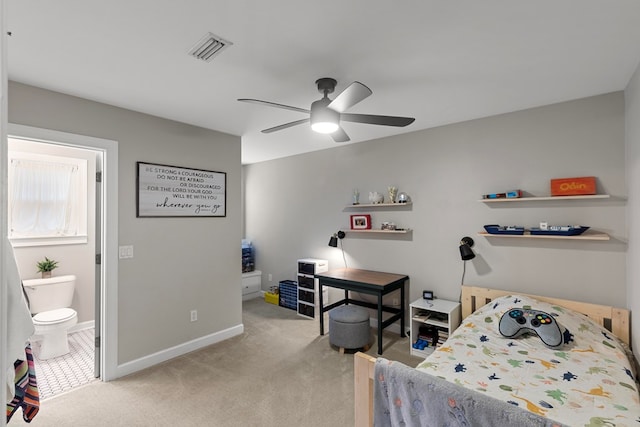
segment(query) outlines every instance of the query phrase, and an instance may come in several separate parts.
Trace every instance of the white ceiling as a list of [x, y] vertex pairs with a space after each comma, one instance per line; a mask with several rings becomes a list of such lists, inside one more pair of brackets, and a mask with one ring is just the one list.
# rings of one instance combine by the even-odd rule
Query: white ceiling
[[[12, 80], [203, 127], [242, 136], [242, 161], [246, 164], [337, 146], [329, 136], [314, 134], [306, 124], [264, 135], [260, 130], [306, 117], [303, 113], [238, 102], [236, 98], [254, 98], [305, 108], [321, 97], [313, 83], [320, 76], [338, 79], [336, 94], [356, 79], [373, 89], [373, 94], [348, 112], [416, 117], [415, 123], [403, 129], [352, 123], [342, 125], [354, 143], [466, 120], [624, 89], [640, 60], [640, 1], [634, 0], [394, 0], [332, 0], [314, 1], [288, 0], [186, 0], [178, 1], [136, 0], [83, 1], [79, 0], [7, 0], [7, 25], [12, 34], [8, 41], [8, 71]], [[198, 61], [186, 53], [208, 31], [234, 43], [210, 63]]]

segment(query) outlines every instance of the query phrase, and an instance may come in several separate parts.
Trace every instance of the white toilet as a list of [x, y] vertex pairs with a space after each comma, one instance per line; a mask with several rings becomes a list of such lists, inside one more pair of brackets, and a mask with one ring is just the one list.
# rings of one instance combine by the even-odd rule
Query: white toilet
[[67, 330], [77, 323], [77, 312], [70, 308], [72, 302], [76, 278], [75, 274], [41, 279], [33, 279], [23, 280], [23, 284], [29, 303], [35, 329], [34, 340], [40, 338], [40, 349], [37, 355], [39, 359], [44, 360], [60, 356], [69, 353]]

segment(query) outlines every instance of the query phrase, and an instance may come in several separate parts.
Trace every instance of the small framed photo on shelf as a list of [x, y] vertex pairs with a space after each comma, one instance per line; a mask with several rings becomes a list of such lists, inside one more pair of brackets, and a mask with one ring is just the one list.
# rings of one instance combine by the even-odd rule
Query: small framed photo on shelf
[[371, 229], [371, 216], [367, 214], [368, 215], [351, 215], [351, 229], [356, 230], [367, 229]]

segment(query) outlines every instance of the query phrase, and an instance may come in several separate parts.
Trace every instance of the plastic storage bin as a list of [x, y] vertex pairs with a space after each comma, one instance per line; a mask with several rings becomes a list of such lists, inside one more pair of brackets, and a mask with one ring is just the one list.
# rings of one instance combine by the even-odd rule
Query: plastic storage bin
[[277, 305], [279, 304], [279, 295], [275, 293], [267, 292], [265, 292], [264, 296], [265, 302]]
[[279, 305], [286, 308], [297, 310], [297, 301], [298, 297], [297, 292], [297, 282], [290, 280], [279, 281]]
[[251, 243], [252, 242], [242, 239], [242, 273], [252, 272], [255, 268], [255, 254], [254, 249]]

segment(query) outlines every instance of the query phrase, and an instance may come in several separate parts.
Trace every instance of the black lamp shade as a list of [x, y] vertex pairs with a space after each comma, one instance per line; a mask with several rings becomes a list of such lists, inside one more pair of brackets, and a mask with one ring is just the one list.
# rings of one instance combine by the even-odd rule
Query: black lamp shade
[[330, 239], [328, 246], [333, 247], [337, 247], [338, 245], [338, 239], [343, 239], [346, 235], [343, 231], [339, 230], [339, 231], [333, 234]]
[[466, 261], [475, 258], [475, 255], [469, 246], [465, 244], [461, 245], [460, 246], [460, 251], [461, 259]]
[[476, 255], [471, 248], [474, 243], [473, 239], [469, 237], [463, 237], [460, 242], [459, 250], [460, 250], [461, 259], [465, 261], [473, 259]]

